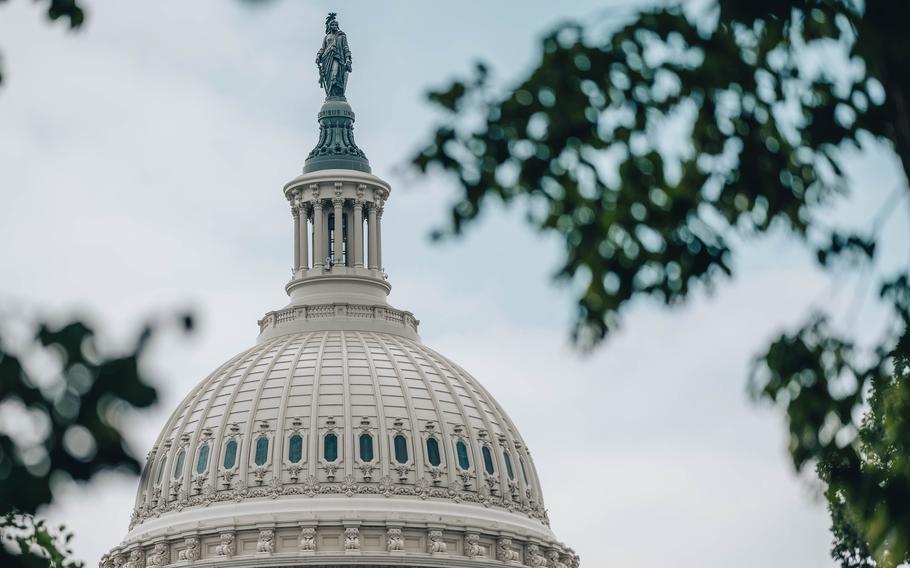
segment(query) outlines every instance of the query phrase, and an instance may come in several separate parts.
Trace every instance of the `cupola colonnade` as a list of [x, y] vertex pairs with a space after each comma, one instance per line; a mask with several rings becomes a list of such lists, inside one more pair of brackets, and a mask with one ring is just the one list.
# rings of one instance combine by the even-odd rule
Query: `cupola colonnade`
[[344, 273], [382, 278], [383, 271], [381, 237], [381, 220], [385, 201], [389, 194], [389, 188], [353, 180], [338, 179], [349, 176], [332, 176], [327, 183], [296, 184], [294, 180], [285, 187], [285, 194], [290, 204], [294, 223], [293, 237], [294, 243], [293, 280], [303, 279], [328, 273]]

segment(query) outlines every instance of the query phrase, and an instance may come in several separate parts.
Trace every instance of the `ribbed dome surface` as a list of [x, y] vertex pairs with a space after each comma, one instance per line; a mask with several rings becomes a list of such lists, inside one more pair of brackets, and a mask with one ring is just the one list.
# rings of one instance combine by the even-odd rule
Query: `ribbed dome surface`
[[[133, 522], [138, 533], [149, 517], [178, 517], [190, 507], [218, 502], [288, 495], [341, 493], [366, 496], [391, 493], [402, 498], [443, 499], [496, 507], [546, 524], [537, 476], [523, 441], [505, 412], [478, 382], [451, 361], [418, 342], [395, 334], [364, 331], [314, 331], [282, 335], [262, 342], [225, 363], [193, 390], [169, 419], [150, 456], [150, 466], [139, 491]], [[337, 459], [326, 455], [326, 434], [337, 435]], [[403, 437], [407, 448], [396, 453], [396, 435]], [[290, 438], [297, 435], [295, 452], [290, 452]], [[428, 447], [438, 446], [438, 458]], [[236, 450], [227, 449], [233, 440]]]

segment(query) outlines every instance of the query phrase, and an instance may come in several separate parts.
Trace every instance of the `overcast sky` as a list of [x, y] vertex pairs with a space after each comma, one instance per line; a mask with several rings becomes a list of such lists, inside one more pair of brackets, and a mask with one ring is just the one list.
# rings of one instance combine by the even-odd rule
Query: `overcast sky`
[[[816, 486], [792, 472], [780, 413], [749, 402], [745, 380], [750, 359], [774, 332], [798, 323], [814, 306], [848, 312], [860, 304], [859, 323], [874, 320], [874, 308], [853, 283], [817, 273], [806, 254], [782, 237], [749, 244], [736, 279], [672, 312], [644, 303], [628, 314], [623, 331], [591, 356], [579, 356], [567, 343], [571, 296], [548, 281], [559, 260], [559, 244], [527, 231], [518, 212], [492, 209], [465, 239], [437, 246], [426, 239], [429, 230], [443, 221], [454, 193], [444, 181], [402, 175], [407, 156], [429, 132], [435, 115], [422, 96], [426, 89], [468, 69], [475, 58], [488, 60], [505, 83], [529, 67], [538, 35], [559, 18], [597, 16], [608, 2], [574, 0], [570, 9], [552, 1], [492, 2], [275, 2], [255, 10], [233, 1], [90, 1], [87, 25], [77, 34], [47, 23], [38, 5], [22, 0], [0, 5], [0, 39], [6, 82], [0, 93], [0, 305], [5, 315], [88, 315], [114, 340], [128, 336], [148, 316], [191, 307], [201, 326], [189, 340], [171, 333], [158, 342], [146, 363], [162, 390], [162, 405], [130, 421], [130, 438], [143, 456], [176, 403], [215, 367], [256, 341], [256, 319], [287, 302], [283, 289], [291, 264], [291, 219], [280, 188], [298, 173], [317, 136], [315, 117], [322, 98], [312, 61], [322, 38], [325, 11], [336, 10], [354, 55], [348, 97], [357, 114], [356, 136], [377, 174], [393, 184], [393, 192], [384, 217], [383, 255], [393, 287], [392, 305], [416, 312], [424, 342], [461, 364], [497, 397], [521, 430], [540, 470], [553, 530], [592, 567], [830, 567], [828, 520]], [[75, 551], [91, 565], [125, 535], [137, 479], [111, 473], [86, 486], [67, 486], [49, 516], [76, 529]], [[855, 193], [849, 205], [833, 213], [861, 224], [901, 180], [895, 161], [880, 151], [850, 158]], [[907, 234], [903, 220], [886, 228], [886, 234]], [[897, 218], [909, 217], [903, 203]]]

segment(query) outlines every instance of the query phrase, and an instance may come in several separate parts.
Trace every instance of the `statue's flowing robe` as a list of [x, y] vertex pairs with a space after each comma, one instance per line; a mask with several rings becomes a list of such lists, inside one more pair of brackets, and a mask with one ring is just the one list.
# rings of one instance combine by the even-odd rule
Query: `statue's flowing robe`
[[345, 92], [348, 71], [347, 67], [351, 61], [351, 56], [345, 32], [339, 31], [334, 33], [329, 33], [325, 36], [322, 47], [317, 54], [317, 62], [320, 73], [320, 83], [326, 91], [327, 96], [343, 96]]

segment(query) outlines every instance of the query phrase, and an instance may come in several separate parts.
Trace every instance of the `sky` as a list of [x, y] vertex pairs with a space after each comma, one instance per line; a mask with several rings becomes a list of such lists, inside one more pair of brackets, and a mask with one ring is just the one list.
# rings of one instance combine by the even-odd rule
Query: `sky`
[[[226, 359], [254, 344], [260, 316], [284, 305], [292, 253], [291, 218], [280, 188], [298, 174], [317, 137], [315, 117], [322, 99], [313, 63], [327, 11], [337, 11], [354, 55], [347, 96], [357, 114], [356, 137], [376, 173], [394, 187], [384, 215], [383, 256], [393, 289], [389, 302], [418, 315], [423, 342], [456, 361], [482, 382], [509, 412], [535, 455], [554, 532], [581, 555], [584, 566], [673, 567], [830, 567], [828, 521], [818, 484], [792, 471], [780, 411], [751, 402], [745, 385], [750, 360], [774, 334], [797, 324], [814, 308], [851, 313], [849, 323], [873, 328], [877, 309], [863, 283], [818, 272], [807, 254], [783, 235], [745, 244], [735, 278], [671, 311], [642, 301], [626, 316], [621, 332], [592, 354], [578, 354], [567, 339], [573, 302], [569, 290], [550, 283], [560, 257], [559, 243], [530, 232], [519, 211], [493, 206], [463, 239], [437, 244], [426, 237], [444, 222], [455, 193], [446, 179], [410, 175], [404, 165], [439, 117], [424, 99], [427, 89], [468, 71], [477, 58], [488, 62], [505, 85], [533, 65], [536, 41], [551, 24], [568, 16], [589, 20], [629, 10], [602, 0], [496, 2], [310, 1], [277, 0], [255, 8], [233, 0], [90, 1], [87, 24], [77, 34], [45, 20], [39, 5], [23, 0], [0, 4], [0, 45], [6, 82], [0, 95], [0, 311], [6, 318], [87, 317], [99, 325], [109, 346], [125, 345], [143, 321], [190, 309], [200, 325], [190, 338], [165, 330], [143, 362], [162, 392], [158, 408], [131, 416], [126, 428], [136, 455], [145, 455], [172, 408], [199, 381]], [[54, 505], [42, 513], [75, 529], [74, 551], [91, 565], [125, 535], [138, 480], [112, 471], [86, 485], [64, 484]], [[903, 179], [889, 154], [874, 148], [847, 156], [854, 195], [830, 216], [862, 226]], [[907, 204], [902, 202], [885, 235], [906, 235]], [[906, 252], [883, 250], [886, 262]]]

